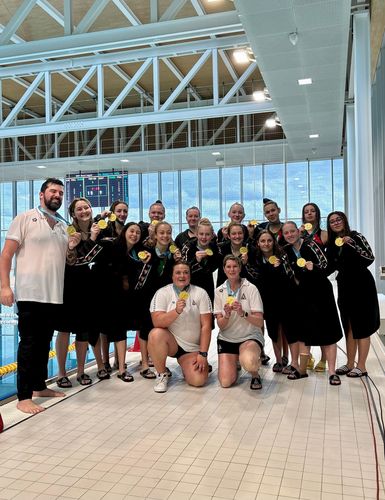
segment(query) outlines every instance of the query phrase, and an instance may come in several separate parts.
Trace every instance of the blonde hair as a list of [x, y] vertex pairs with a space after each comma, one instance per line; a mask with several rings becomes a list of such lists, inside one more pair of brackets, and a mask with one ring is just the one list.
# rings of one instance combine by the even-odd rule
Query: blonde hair
[[212, 224], [210, 220], [207, 218], [202, 218], [198, 221], [197, 228], [199, 228], [199, 226], [205, 226], [210, 227], [212, 233], [214, 233], [214, 229]]

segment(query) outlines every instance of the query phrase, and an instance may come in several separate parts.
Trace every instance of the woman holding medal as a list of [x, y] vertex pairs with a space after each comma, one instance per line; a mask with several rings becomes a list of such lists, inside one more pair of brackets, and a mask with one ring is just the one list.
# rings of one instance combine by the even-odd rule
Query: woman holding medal
[[101, 263], [103, 247], [97, 241], [100, 231], [98, 224], [93, 221], [91, 203], [85, 198], [75, 198], [69, 206], [68, 210], [73, 222], [69, 229], [77, 238], [77, 244], [67, 251], [67, 262], [65, 271], [64, 288], [63, 314], [61, 327], [57, 337], [56, 346], [58, 365], [58, 375], [57, 386], [62, 387], [72, 387], [71, 383], [66, 375], [65, 366], [68, 348], [69, 332], [76, 333], [77, 379], [80, 385], [90, 385], [92, 381], [88, 374], [84, 373], [86, 356], [88, 344], [92, 345], [98, 369], [97, 376], [100, 380], [111, 378], [104, 368], [100, 347], [100, 322], [96, 314], [92, 313], [100, 299], [101, 294], [100, 273], [103, 267]]
[[233, 385], [236, 381], [238, 376], [237, 364], [238, 360], [243, 368], [251, 374], [250, 389], [257, 390], [262, 388], [262, 382], [258, 372], [261, 362], [260, 358], [264, 343], [262, 331], [263, 323], [263, 307], [261, 298], [257, 288], [245, 278], [241, 278], [241, 270], [242, 264], [239, 258], [232, 255], [226, 255], [223, 262], [226, 281], [215, 290], [214, 312], [219, 328], [217, 343], [218, 349], [218, 378], [222, 387], [227, 388]]
[[[249, 259], [248, 254], [249, 250], [245, 239], [245, 235], [242, 224], [238, 222], [231, 222], [228, 227], [228, 238], [218, 245], [220, 261], [218, 269], [217, 283], [217, 287], [226, 281], [226, 275], [222, 263], [226, 255], [232, 255], [239, 258], [244, 266], [246, 265]], [[246, 269], [243, 267], [242, 272], [242, 277], [248, 277]]]
[[214, 230], [212, 225], [208, 218], [201, 218], [197, 225], [197, 237], [186, 242], [181, 250], [182, 260], [188, 262], [191, 268], [191, 283], [204, 289], [208, 294], [212, 303], [214, 299], [214, 288], [213, 273], [217, 270], [219, 261], [218, 246], [213, 242]]
[[298, 285], [298, 289], [300, 296], [301, 318], [299, 324], [299, 346], [300, 358], [299, 369], [294, 369], [288, 378], [294, 380], [307, 377], [307, 366], [311, 345], [324, 346], [325, 353], [328, 364], [329, 378], [330, 385], [340, 385], [341, 381], [335, 371], [336, 355], [337, 348], [336, 344], [342, 337], [342, 331], [333, 292], [332, 285], [327, 276], [327, 261], [325, 253], [315, 241], [301, 239], [299, 230], [294, 222], [290, 221], [284, 224], [282, 229], [284, 238], [288, 243], [285, 248], [291, 266], [294, 272]]
[[293, 318], [292, 311], [288, 301], [288, 297], [294, 297], [297, 291], [293, 272], [288, 261], [287, 256], [269, 230], [264, 229], [259, 232], [256, 241], [256, 266], [258, 278], [256, 285], [261, 295], [264, 308], [264, 317], [267, 328], [267, 332], [272, 341], [276, 361], [272, 368], [273, 372], [279, 372], [290, 373], [291, 369], [283, 370], [288, 364], [288, 342], [292, 351], [293, 367], [299, 369], [295, 362], [298, 358], [297, 333], [297, 322]]
[[[322, 248], [326, 246], [328, 237], [327, 235], [327, 231], [321, 229], [320, 225], [321, 223], [321, 214], [318, 205], [314, 203], [306, 203], [302, 209], [302, 224], [299, 229], [302, 238], [313, 240]], [[308, 369], [313, 369], [317, 372], [324, 372], [326, 369], [326, 357], [323, 349], [321, 346], [321, 359], [314, 367], [315, 360], [311, 353], [308, 364]]]
[[[337, 271], [338, 303], [346, 340], [347, 356], [347, 363], [336, 370], [338, 374], [354, 378], [362, 377], [367, 375], [366, 362], [370, 346], [370, 336], [380, 327], [380, 317], [377, 293], [374, 279], [368, 268], [374, 261], [374, 256], [369, 244], [363, 235], [350, 229], [346, 215], [342, 212], [336, 211], [329, 214], [327, 218], [328, 241], [327, 252], [330, 268], [330, 272]], [[355, 368], [355, 357], [358, 350], [358, 362]]]
[[151, 331], [149, 337], [149, 350], [156, 369], [158, 373], [154, 391], [158, 393], [167, 392], [168, 374], [165, 363], [168, 356], [176, 358], [182, 370], [186, 382], [195, 387], [201, 387], [206, 383], [208, 376], [208, 366], [207, 357], [211, 334], [211, 324], [212, 308], [210, 300], [206, 292], [201, 288], [190, 284], [190, 266], [184, 262], [176, 262], [173, 267], [172, 276], [172, 283], [163, 287], [156, 292], [151, 302], [150, 310], [154, 327]]

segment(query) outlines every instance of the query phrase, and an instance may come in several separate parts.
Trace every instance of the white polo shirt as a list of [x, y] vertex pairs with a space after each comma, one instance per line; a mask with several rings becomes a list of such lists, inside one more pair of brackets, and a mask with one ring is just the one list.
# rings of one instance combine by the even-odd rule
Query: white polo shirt
[[[203, 314], [212, 313], [212, 308], [210, 299], [206, 291], [199, 287], [190, 284], [188, 291], [189, 295], [186, 301], [186, 306], [182, 312], [168, 328], [176, 340], [178, 345], [187, 352], [198, 352], [200, 347], [201, 321], [200, 316]], [[161, 311], [168, 312], [175, 309], [178, 298], [175, 290], [172, 284], [164, 286], [156, 292], [151, 302], [150, 309], [150, 313]]]
[[[264, 338], [260, 328], [251, 324], [246, 318], [242, 318], [233, 310], [225, 328], [219, 331], [218, 338], [229, 342], [238, 343], [253, 339], [257, 340], [264, 346]], [[236, 300], [241, 303], [243, 311], [248, 313], [255, 312], [263, 313], [263, 304], [258, 289], [246, 279], [242, 278], [240, 287], [236, 296]], [[216, 289], [214, 301], [214, 314], [220, 314], [225, 315], [224, 308], [228, 296], [227, 287], [227, 281]]]
[[19, 215], [12, 221], [5, 238], [19, 243], [19, 247], [16, 253], [16, 274], [15, 297], [16, 301], [28, 301], [57, 304], [63, 303], [64, 272], [68, 238], [65, 223], [57, 222], [52, 230], [44, 215], [36, 208]]

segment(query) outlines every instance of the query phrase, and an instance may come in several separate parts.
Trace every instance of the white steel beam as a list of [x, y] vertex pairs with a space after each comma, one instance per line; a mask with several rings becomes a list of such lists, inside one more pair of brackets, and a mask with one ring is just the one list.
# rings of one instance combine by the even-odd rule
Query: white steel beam
[[197, 73], [205, 63], [211, 54], [211, 50], [207, 49], [194, 65], [183, 79], [178, 85], [161, 107], [159, 111], [166, 111], [169, 107], [175, 100], [185, 88], [186, 86]]
[[207, 141], [206, 146], [208, 146], [212, 145], [222, 132], [224, 130], [234, 117], [232, 116], [228, 116], [220, 126], [213, 134], [209, 140]]
[[141, 125], [131, 137], [130, 139], [122, 149], [121, 153], [122, 152], [127, 152], [131, 146], [138, 138], [141, 135], [142, 131], [142, 127]]
[[134, 87], [143, 75], [151, 65], [154, 59], [148, 58], [137, 71], [130, 81], [123, 89], [109, 107], [104, 114], [104, 118], [110, 116], [119, 106], [123, 101], [128, 94]]
[[71, 35], [73, 31], [73, 27], [72, 8], [72, 0], [64, 0], [64, 34], [67, 35]]
[[96, 66], [92, 66], [83, 77], [79, 83], [71, 93], [63, 104], [54, 116], [52, 117], [51, 122], [55, 122], [59, 120], [65, 113], [79, 94], [84, 88], [86, 84], [95, 72], [97, 68]]
[[[119, 76], [125, 81], [128, 83], [130, 81], [130, 77], [118, 66], [109, 65], [109, 68]], [[151, 95], [142, 87], [138, 84], [137, 83], [134, 87], [134, 89], [141, 95], [143, 95], [146, 100], [151, 104], [153, 104], [153, 99]]]
[[236, 12], [231, 11], [214, 14], [148, 24], [95, 32], [76, 34], [60, 37], [28, 42], [24, 44], [0, 47], [0, 58], [3, 64], [12, 64], [23, 62], [30, 62], [44, 58], [69, 56], [72, 58], [85, 53], [136, 47], [160, 42], [168, 43], [207, 36], [240, 32], [244, 31]]
[[226, 104], [242, 86], [246, 80], [252, 73], [257, 67], [257, 63], [253, 61], [239, 78], [238, 80], [227, 93], [222, 99], [220, 102], [222, 104]]
[[53, 6], [47, 1], [49, 0], [37, 0], [36, 4], [40, 7], [53, 19], [60, 25], [64, 28], [64, 16]]
[[213, 102], [214, 106], [219, 104], [219, 91], [218, 70], [218, 53], [217, 49], [212, 49], [212, 62], [213, 90]]
[[16, 139], [16, 146], [21, 149], [24, 153], [30, 160], [34, 160], [35, 158], [33, 156], [20, 141], [19, 139]]
[[151, 112], [140, 114], [136, 113], [128, 114], [121, 114], [104, 118], [86, 118], [80, 115], [75, 116], [71, 116], [59, 122], [45, 124], [36, 120], [34, 125], [29, 125], [24, 123], [19, 125], [0, 129], [0, 138], [56, 133], [60, 132], [80, 130], [84, 131], [88, 130], [140, 125], [173, 122], [181, 122], [185, 120], [196, 120], [208, 118], [228, 116], [234, 116], [240, 114], [253, 114], [269, 112], [275, 112], [273, 101], [261, 103], [253, 101], [234, 103], [216, 106], [208, 105], [204, 105], [191, 108], [179, 108], [168, 110], [165, 112]]
[[163, 149], [168, 149], [170, 145], [174, 143], [175, 139], [181, 134], [186, 127], [188, 123], [187, 121], [183, 122], [182, 122], [165, 144]]
[[171, 4], [169, 6], [161, 17], [159, 21], [167, 21], [175, 18], [176, 15], [180, 10], [186, 4], [188, 0], [172, 0]]
[[0, 45], [6, 45], [10, 40], [35, 5], [37, 0], [24, 0], [8, 23], [3, 31], [0, 36]]
[[150, 22], [152, 22], [153, 23], [158, 21], [158, 0], [150, 0]]
[[104, 75], [103, 68], [100, 64], [97, 67], [97, 91], [98, 89], [97, 98], [97, 113], [98, 117], [102, 117], [104, 113], [104, 104], [105, 106], [104, 97]]
[[143, 61], [150, 57], [156, 56], [160, 58], [173, 57], [202, 53], [205, 49], [219, 49], [245, 47], [248, 43], [245, 35], [237, 35], [208, 40], [200, 40], [183, 43], [165, 45], [142, 49], [98, 54], [70, 59], [66, 59], [50, 61], [36, 62], [32, 64], [17, 64], [4, 67], [0, 67], [0, 78], [24, 75], [30, 75], [46, 70], [58, 72], [68, 70], [75, 70], [99, 64], [108, 65]]
[[52, 86], [51, 75], [48, 71], [45, 74], [45, 119], [47, 123], [51, 121], [52, 117]]
[[112, 1], [125, 17], [130, 21], [132, 25], [137, 25], [142, 24], [140, 21], [131, 9], [121, 0], [112, 0]]
[[94, 0], [94, 2], [90, 9], [88, 9], [87, 13], [80, 22], [74, 31], [74, 34], [84, 33], [88, 31], [88, 30], [96, 20], [106, 7], [110, 0]]
[[159, 70], [159, 59], [155, 56], [153, 59], [153, 95], [154, 102], [153, 104], [155, 113], [156, 112], [158, 112], [160, 107], [160, 91]]
[[46, 73], [42, 72], [36, 76], [34, 80], [26, 91], [16, 104], [14, 108], [10, 112], [8, 116], [4, 120], [1, 124], [0, 127], [3, 128], [7, 127], [14, 119], [16, 119], [18, 114], [31, 96], [35, 91], [38, 86], [42, 81]]

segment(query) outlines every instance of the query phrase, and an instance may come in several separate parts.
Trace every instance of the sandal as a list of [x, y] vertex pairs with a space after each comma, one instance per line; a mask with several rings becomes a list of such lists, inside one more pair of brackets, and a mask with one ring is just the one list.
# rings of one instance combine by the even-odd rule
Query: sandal
[[84, 374], [79, 375], [76, 380], [77, 380], [80, 385], [85, 386], [92, 384], [92, 380], [90, 376], [88, 374], [82, 373]]
[[63, 377], [58, 378], [56, 382], [59, 388], [72, 388], [72, 384], [68, 377], [67, 376], [63, 376]]
[[282, 355], [282, 366], [285, 367], [288, 365], [288, 357], [284, 355], [283, 357]]
[[287, 365], [287, 366], [283, 368], [282, 373], [282, 374], [287, 375], [291, 374], [294, 369], [291, 365]]
[[339, 375], [346, 375], [353, 369], [351, 369], [346, 365], [342, 365], [342, 366], [336, 369], [336, 374]]
[[[360, 378], [368, 375], [369, 374], [365, 371], [364, 373], [360, 368], [356, 367], [355, 367], [346, 374], [348, 378]], [[336, 372], [337, 374], [337, 369]]]
[[269, 363], [270, 359], [270, 357], [264, 353], [261, 356], [261, 364], [265, 366], [266, 365]]
[[277, 362], [273, 365], [272, 370], [273, 372], [277, 373], [281, 373], [283, 369], [283, 367], [281, 363]]
[[341, 381], [339, 376], [335, 374], [330, 376], [329, 377], [329, 381], [330, 385], [334, 386], [338, 386], [341, 385]]
[[156, 378], [156, 374], [149, 368], [140, 371], [140, 375], [146, 379], [154, 379]]
[[112, 368], [109, 362], [105, 362], [107, 363], [104, 363], [104, 367], [107, 372], [108, 373], [112, 373]]
[[110, 374], [104, 369], [102, 369], [97, 372], [97, 377], [99, 380], [103, 380], [110, 379]]
[[287, 377], [290, 380], [296, 380], [308, 377], [308, 375], [307, 373], [301, 374], [297, 369], [293, 368], [292, 371]]
[[314, 368], [314, 371], [317, 372], [324, 372], [326, 369], [326, 361], [324, 361], [320, 360], [316, 365]]
[[262, 381], [260, 376], [259, 375], [255, 377], [254, 376], [251, 380], [250, 387], [251, 390], [257, 390], [262, 389]]
[[117, 376], [118, 378], [125, 382], [132, 382], [134, 381], [134, 377], [127, 371], [126, 371], [121, 374], [122, 373], [118, 373]]
[[312, 354], [310, 354], [307, 364], [307, 369], [309, 370], [313, 370], [315, 362], [315, 359]]

